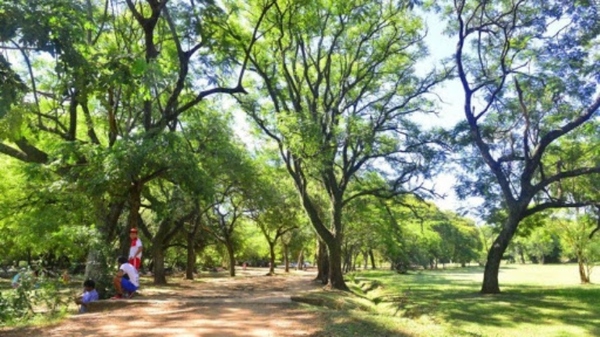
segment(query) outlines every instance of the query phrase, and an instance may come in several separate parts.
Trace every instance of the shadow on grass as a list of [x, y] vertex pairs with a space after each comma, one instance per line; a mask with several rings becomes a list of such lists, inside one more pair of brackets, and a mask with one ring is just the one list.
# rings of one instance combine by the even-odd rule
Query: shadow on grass
[[410, 332], [404, 332], [396, 325], [391, 322], [380, 322], [381, 316], [372, 315], [363, 313], [355, 312], [329, 310], [320, 312], [319, 316], [326, 322], [323, 330], [310, 335], [312, 337], [334, 337], [351, 336], [374, 337], [402, 337], [415, 336]]
[[[458, 328], [469, 325], [510, 328], [519, 329], [521, 324], [565, 326], [587, 330], [592, 336], [600, 336], [600, 307], [597, 302], [600, 297], [600, 288], [596, 286], [567, 286], [555, 287], [528, 285], [518, 285], [502, 286], [503, 293], [496, 295], [483, 295], [479, 293], [481, 283], [468, 278], [460, 279], [461, 274], [468, 275], [475, 270], [453, 269], [452, 272], [429, 272], [410, 275], [393, 275], [386, 277], [377, 276], [373, 278], [383, 282], [382, 289], [370, 295], [370, 298], [389, 314], [412, 318], [417, 318], [423, 315], [427, 315], [439, 318]], [[372, 279], [371, 275], [367, 273], [366, 277], [356, 276], [355, 280]]]
[[468, 323], [474, 323], [480, 325], [502, 327], [518, 327], [521, 323], [534, 324], [551, 324], [564, 326], [569, 325], [585, 329], [595, 336], [600, 335], [600, 330], [598, 323], [600, 312], [596, 299], [600, 298], [600, 289], [550, 289], [529, 287], [521, 289], [511, 289], [497, 295], [487, 295], [463, 293], [429, 295], [421, 294], [421, 298], [426, 299], [425, 303], [435, 303], [437, 308], [430, 308], [436, 311], [436, 314], [457, 325]]

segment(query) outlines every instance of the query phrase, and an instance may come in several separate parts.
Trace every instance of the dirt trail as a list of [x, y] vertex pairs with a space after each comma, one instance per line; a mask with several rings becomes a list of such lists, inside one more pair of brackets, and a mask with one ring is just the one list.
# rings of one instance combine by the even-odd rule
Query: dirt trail
[[120, 300], [102, 304], [107, 306], [99, 312], [73, 316], [56, 325], [39, 328], [9, 329], [0, 329], [0, 336], [11, 337], [45, 336], [49, 337], [106, 336], [130, 337], [137, 336], [184, 337], [245, 336], [310, 336], [318, 332], [322, 323], [316, 315], [301, 308], [290, 300], [291, 296], [321, 289], [320, 284], [312, 282], [315, 276], [314, 272], [295, 272], [286, 276], [264, 276], [266, 269], [254, 269], [239, 272], [236, 278], [217, 277], [206, 277], [193, 281], [170, 279], [171, 285], [159, 288], [147, 287], [140, 296], [130, 300]]

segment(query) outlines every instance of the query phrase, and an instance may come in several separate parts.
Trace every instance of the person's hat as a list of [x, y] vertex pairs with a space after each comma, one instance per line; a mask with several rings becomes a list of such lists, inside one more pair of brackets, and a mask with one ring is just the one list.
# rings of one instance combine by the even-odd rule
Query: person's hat
[[136, 228], [131, 228], [130, 231], [130, 233], [137, 233], [138, 232]]

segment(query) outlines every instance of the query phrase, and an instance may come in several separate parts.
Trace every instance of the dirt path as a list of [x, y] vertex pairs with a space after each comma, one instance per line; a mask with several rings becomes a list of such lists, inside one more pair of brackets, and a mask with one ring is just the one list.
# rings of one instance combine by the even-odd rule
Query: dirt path
[[117, 304], [109, 303], [107, 308], [99, 312], [72, 316], [59, 324], [41, 328], [9, 329], [0, 329], [0, 336], [11, 337], [45, 336], [49, 337], [86, 336], [111, 336], [128, 337], [139, 336], [160, 337], [175, 336], [184, 337], [201, 336], [205, 337], [222, 336], [309, 336], [317, 334], [322, 324], [318, 317], [290, 300], [291, 296], [321, 289], [320, 285], [311, 281], [316, 275], [312, 272], [295, 272], [287, 276], [264, 276], [265, 268], [239, 272], [236, 278], [218, 277], [206, 277], [193, 281], [169, 279], [169, 286], [159, 288], [145, 287], [141, 295], [131, 300], [119, 300]]

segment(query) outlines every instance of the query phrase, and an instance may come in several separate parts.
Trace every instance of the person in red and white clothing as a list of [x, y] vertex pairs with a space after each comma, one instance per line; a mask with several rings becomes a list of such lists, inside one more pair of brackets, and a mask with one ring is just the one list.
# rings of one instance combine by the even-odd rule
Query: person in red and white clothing
[[135, 267], [138, 272], [141, 266], [142, 251], [143, 247], [142, 246], [142, 241], [138, 237], [138, 233], [136, 228], [131, 228], [130, 232], [130, 236], [131, 242], [129, 254], [129, 263]]

